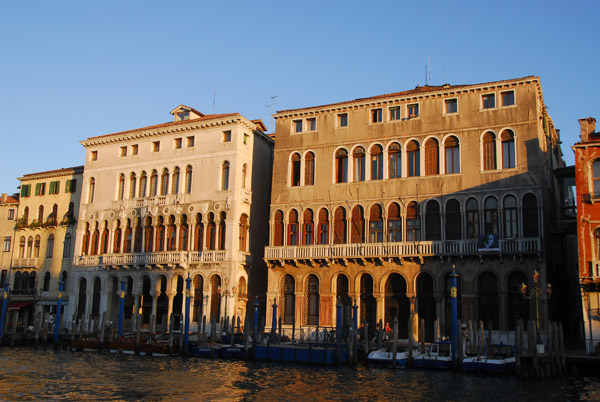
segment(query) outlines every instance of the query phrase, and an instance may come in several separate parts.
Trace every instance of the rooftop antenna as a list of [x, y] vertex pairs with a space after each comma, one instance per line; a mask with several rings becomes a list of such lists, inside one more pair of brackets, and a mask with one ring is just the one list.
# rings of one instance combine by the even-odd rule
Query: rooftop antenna
[[[273, 119], [272, 115], [274, 114], [274, 110], [273, 106], [277, 104], [276, 98], [278, 98], [278, 95], [275, 95], [270, 97], [270, 103], [264, 106], [269, 107], [271, 107], [271, 114], [270, 118]], [[273, 126], [273, 131], [275, 131], [274, 127]]]
[[213, 101], [213, 114], [215, 114], [215, 110], [216, 98], [216, 87], [214, 88]]
[[429, 55], [429, 76], [428, 85], [431, 85], [431, 58]]
[[428, 69], [427, 65], [425, 65], [425, 85], [427, 85], [427, 77]]

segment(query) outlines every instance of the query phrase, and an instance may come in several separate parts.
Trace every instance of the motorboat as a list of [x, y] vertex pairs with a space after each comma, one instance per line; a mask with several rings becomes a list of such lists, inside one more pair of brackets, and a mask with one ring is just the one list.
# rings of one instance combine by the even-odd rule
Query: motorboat
[[[369, 364], [392, 365], [394, 356], [393, 349], [393, 344], [387, 342], [383, 347], [369, 353], [367, 357]], [[409, 348], [403, 345], [397, 344], [395, 361], [397, 366], [406, 367], [410, 357]], [[413, 358], [421, 353], [417, 349], [413, 349]]]
[[440, 368], [445, 369], [450, 368], [452, 361], [452, 341], [439, 341], [431, 343], [427, 352], [426, 353], [415, 356], [413, 360], [413, 366], [420, 368]]
[[493, 344], [486, 347], [484, 355], [469, 357], [464, 358], [462, 362], [462, 370], [469, 372], [480, 372], [489, 373], [510, 374], [515, 373], [516, 367], [516, 353], [514, 345], [508, 344]]

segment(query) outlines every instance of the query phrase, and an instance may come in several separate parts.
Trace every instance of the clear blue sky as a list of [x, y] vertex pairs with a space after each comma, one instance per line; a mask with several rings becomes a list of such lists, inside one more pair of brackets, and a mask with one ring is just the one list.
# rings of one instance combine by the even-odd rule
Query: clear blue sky
[[[216, 113], [238, 112], [251, 119], [260, 118], [273, 130], [272, 111], [335, 102], [410, 89], [425, 83], [425, 66], [431, 58], [431, 84], [470, 84], [534, 75], [540, 76], [545, 100], [557, 128], [561, 129], [564, 156], [568, 164], [574, 163], [571, 145], [579, 140], [578, 118], [593, 116], [600, 120], [599, 30], [600, 1], [392, 1], [386, 2], [344, 1], [50, 1], [26, 1], [0, 0], [0, 192], [16, 193], [20, 175], [84, 164], [84, 149], [78, 142], [89, 137], [171, 121], [169, 111], [181, 103], [211, 114], [216, 90]], [[277, 105], [268, 106], [275, 94]]]

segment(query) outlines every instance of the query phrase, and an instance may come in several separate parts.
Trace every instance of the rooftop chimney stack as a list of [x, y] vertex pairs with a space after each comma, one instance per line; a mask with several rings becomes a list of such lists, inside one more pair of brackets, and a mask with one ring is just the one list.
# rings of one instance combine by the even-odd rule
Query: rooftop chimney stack
[[595, 127], [596, 119], [591, 117], [580, 119], [579, 118], [580, 130], [580, 138], [582, 142], [585, 142], [589, 140], [589, 136], [595, 132]]

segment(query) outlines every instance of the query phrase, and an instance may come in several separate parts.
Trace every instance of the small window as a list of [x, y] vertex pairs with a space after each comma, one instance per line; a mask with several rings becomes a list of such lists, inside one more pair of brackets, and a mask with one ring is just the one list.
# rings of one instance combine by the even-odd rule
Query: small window
[[182, 138], [176, 138], [174, 141], [174, 148], [177, 149], [181, 149], [182, 147]]
[[372, 109], [371, 112], [371, 123], [378, 123], [382, 122], [382, 109], [380, 108], [376, 108], [378, 109]]
[[177, 114], [179, 118], [180, 121], [184, 121], [189, 120], [189, 111], [182, 111]]
[[347, 127], [348, 125], [348, 114], [346, 113], [342, 113], [337, 115], [337, 126], [340, 127]]
[[308, 131], [316, 131], [316, 118], [309, 118], [308, 117], [307, 122]]
[[28, 197], [30, 196], [31, 186], [30, 184], [23, 184], [22, 186], [21, 184], [21, 189], [20, 193], [21, 197]]
[[43, 196], [45, 193], [45, 183], [37, 183], [36, 186], [35, 191], [35, 195], [38, 196]]
[[301, 119], [297, 120], [293, 120], [293, 128], [295, 133], [297, 133], [302, 132], [302, 128], [303, 124], [301, 123], [303, 123]]
[[96, 161], [98, 156], [98, 151], [91, 151], [90, 154], [90, 160], [92, 161]]
[[127, 146], [124, 146], [120, 147], [120, 156], [122, 157], [127, 156]]
[[230, 142], [231, 140], [231, 131], [229, 130], [223, 132], [223, 142]]
[[160, 141], [154, 141], [156, 142], [152, 142], [152, 152], [159, 152], [160, 150]]
[[451, 114], [456, 113], [458, 112], [457, 107], [458, 107], [458, 103], [457, 99], [448, 99], [444, 101], [445, 103], [445, 114]]
[[137, 155], [138, 153], [138, 145], [136, 144], [137, 145], [132, 145], [131, 148], [131, 154], [133, 155]]
[[400, 120], [401, 118], [401, 108], [398, 106], [394, 106], [396, 107], [390, 107], [389, 112], [390, 110], [390, 120], [393, 121]]
[[10, 252], [11, 244], [11, 238], [12, 237], [8, 236], [4, 238], [3, 252]]
[[6, 219], [10, 220], [14, 220], [14, 216], [15, 210], [13, 209], [9, 209], [8, 212], [8, 218]]
[[409, 104], [407, 107], [407, 113], [409, 118], [414, 118], [419, 116], [419, 105], [417, 104]]
[[52, 181], [51, 183], [50, 181], [49, 194], [58, 194], [60, 190], [60, 181]]
[[67, 179], [66, 181], [65, 188], [65, 192], [68, 193], [74, 193], [76, 190], [76, 184], [77, 180], [75, 179]]
[[195, 137], [193, 136], [189, 136], [191, 137], [187, 137], [187, 141], [186, 145], [189, 149], [189, 147], [194, 147], [194, 143]]
[[507, 106], [511, 106], [515, 104], [514, 91], [515, 90], [513, 90], [509, 91], [501, 92], [501, 99], [502, 105], [503, 107]]
[[246, 145], [248, 144], [248, 140], [249, 136], [248, 134], [244, 134], [243, 140], [243, 144]]
[[482, 95], [482, 105], [483, 109], [490, 109], [495, 108], [495, 94], [485, 94], [487, 95]]

